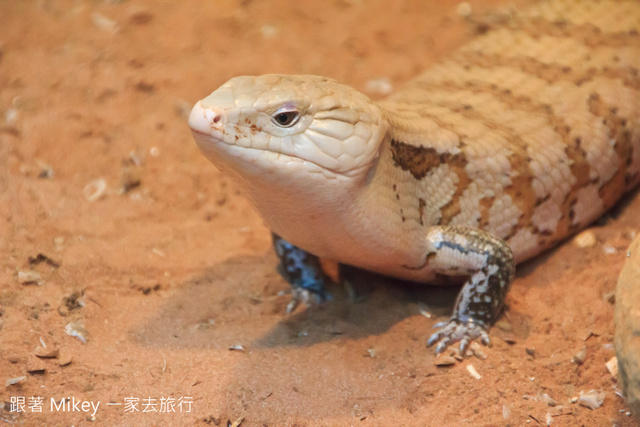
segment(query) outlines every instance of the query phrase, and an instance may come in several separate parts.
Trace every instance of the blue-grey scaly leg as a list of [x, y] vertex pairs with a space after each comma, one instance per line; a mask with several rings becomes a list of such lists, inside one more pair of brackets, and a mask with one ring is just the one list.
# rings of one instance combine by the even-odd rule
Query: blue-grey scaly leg
[[279, 273], [289, 282], [292, 287], [293, 295], [291, 302], [287, 305], [287, 312], [292, 312], [301, 300], [306, 303], [321, 303], [331, 298], [325, 291], [325, 285], [328, 279], [324, 273], [317, 257], [293, 245], [274, 233], [272, 233], [273, 244], [277, 256], [280, 262], [278, 269]]
[[453, 314], [448, 321], [438, 323], [434, 327], [441, 329], [429, 338], [427, 345], [430, 346], [439, 341], [435, 353], [441, 353], [451, 344], [460, 341], [460, 350], [463, 356], [471, 341], [479, 337], [484, 345], [490, 345], [488, 331], [503, 308], [505, 298], [515, 274], [515, 261], [513, 253], [506, 242], [485, 231], [472, 228], [452, 226], [435, 226], [430, 228], [427, 236], [429, 248], [425, 263], [436, 272], [446, 275], [457, 276], [468, 276], [457, 298]]

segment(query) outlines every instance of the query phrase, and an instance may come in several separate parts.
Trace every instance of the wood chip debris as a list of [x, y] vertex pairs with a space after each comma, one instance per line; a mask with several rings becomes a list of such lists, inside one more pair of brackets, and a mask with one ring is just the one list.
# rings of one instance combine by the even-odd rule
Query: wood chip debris
[[577, 401], [580, 405], [588, 408], [593, 410], [599, 408], [603, 404], [605, 397], [605, 392], [600, 390], [591, 390], [585, 393], [581, 392], [580, 391], [580, 395]]
[[502, 412], [503, 418], [506, 420], [508, 420], [511, 416], [512, 411], [511, 410], [510, 406], [507, 405], [503, 405]]
[[547, 426], [551, 426], [553, 422], [553, 418], [551, 414], [552, 413], [546, 413], [545, 418], [545, 422]]
[[617, 378], [618, 374], [618, 366], [617, 357], [613, 356], [610, 360], [605, 363], [606, 368], [614, 379]]
[[69, 335], [77, 338], [84, 344], [86, 344], [89, 338], [89, 335], [83, 324], [82, 320], [77, 321], [73, 321], [68, 323], [65, 327], [65, 332]]
[[26, 380], [26, 376], [21, 376], [12, 378], [6, 380], [5, 385], [6, 387], [24, 382]]
[[422, 303], [418, 303], [418, 307], [420, 314], [428, 318], [432, 318], [433, 316], [430, 310], [426, 305]]
[[210, 319], [205, 320], [193, 325], [191, 329], [195, 331], [197, 330], [201, 330], [208, 329], [214, 326], [215, 326], [215, 320], [210, 318]]
[[475, 379], [480, 380], [482, 377], [476, 370], [474, 366], [470, 364], [466, 365], [466, 367], [467, 370]]

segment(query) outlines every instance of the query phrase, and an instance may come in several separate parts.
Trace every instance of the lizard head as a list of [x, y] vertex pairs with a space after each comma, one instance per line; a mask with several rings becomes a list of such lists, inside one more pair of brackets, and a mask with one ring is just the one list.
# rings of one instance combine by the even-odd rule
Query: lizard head
[[256, 77], [245, 76], [233, 78], [194, 106], [190, 114], [189, 123], [195, 140], [204, 154], [219, 168], [244, 180], [259, 174], [261, 180], [308, 180], [301, 175], [311, 173], [315, 177], [356, 179], [366, 175], [378, 153], [380, 144], [387, 127], [380, 109], [369, 98], [352, 88], [323, 77], [303, 75], [265, 75]]

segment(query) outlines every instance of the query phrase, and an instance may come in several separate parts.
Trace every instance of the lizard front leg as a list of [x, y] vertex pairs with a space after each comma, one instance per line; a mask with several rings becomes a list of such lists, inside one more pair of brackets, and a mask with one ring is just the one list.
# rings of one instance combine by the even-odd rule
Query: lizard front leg
[[272, 233], [273, 244], [275, 251], [280, 263], [278, 267], [278, 271], [290, 284], [292, 288], [292, 299], [287, 306], [287, 313], [291, 313], [301, 301], [305, 303], [322, 303], [331, 297], [325, 292], [325, 285], [328, 279], [324, 273], [320, 264], [318, 257], [311, 254], [293, 245], [274, 233]]
[[441, 329], [429, 338], [427, 345], [431, 346], [440, 340], [435, 353], [441, 353], [451, 344], [460, 341], [460, 352], [464, 354], [470, 342], [478, 337], [485, 346], [490, 344], [488, 331], [503, 307], [505, 297], [515, 274], [515, 261], [513, 253], [506, 242], [485, 231], [473, 228], [452, 226], [432, 226], [427, 233], [428, 250], [425, 265], [440, 274], [451, 276], [468, 276], [457, 298], [453, 314], [448, 321], [438, 323], [434, 327]]

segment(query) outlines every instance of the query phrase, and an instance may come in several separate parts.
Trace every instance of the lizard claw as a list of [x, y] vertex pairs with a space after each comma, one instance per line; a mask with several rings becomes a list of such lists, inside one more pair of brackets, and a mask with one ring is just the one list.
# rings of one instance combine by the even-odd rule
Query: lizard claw
[[471, 342], [476, 339], [480, 338], [481, 343], [487, 346], [491, 346], [491, 340], [484, 325], [474, 322], [473, 319], [465, 320], [460, 320], [455, 317], [447, 321], [437, 323], [433, 328], [439, 328], [440, 330], [431, 335], [427, 342], [427, 346], [430, 347], [440, 340], [434, 351], [438, 354], [443, 352], [450, 345], [456, 342], [460, 341], [459, 350], [461, 355], [464, 356]]
[[318, 293], [301, 287], [292, 287], [292, 297], [286, 308], [286, 313], [291, 314], [301, 302], [308, 306], [315, 305], [313, 306], [318, 306], [331, 299], [331, 296], [325, 292]]

